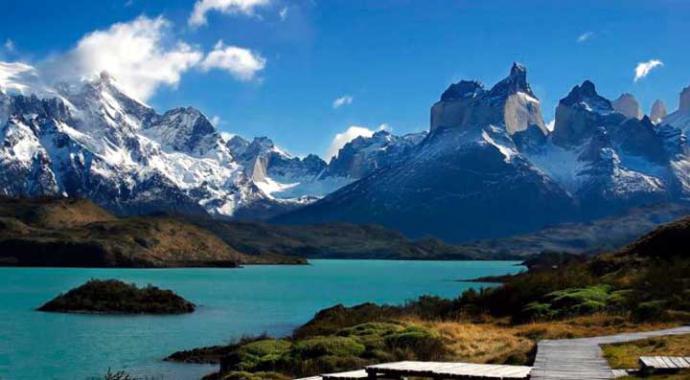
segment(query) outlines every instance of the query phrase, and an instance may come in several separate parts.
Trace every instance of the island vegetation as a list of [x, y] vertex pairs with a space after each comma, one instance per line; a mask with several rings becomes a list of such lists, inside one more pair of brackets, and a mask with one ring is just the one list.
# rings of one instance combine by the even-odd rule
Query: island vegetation
[[[274, 338], [263, 336], [243, 339], [233, 344], [174, 353], [167, 360], [190, 362], [220, 363], [220, 371], [208, 379], [247, 379], [258, 376], [290, 377], [361, 368], [367, 364], [400, 360], [434, 360], [516, 364], [530, 364], [534, 357], [536, 344], [540, 339], [604, 335], [618, 332], [661, 328], [690, 322], [690, 259], [683, 245], [690, 239], [690, 217], [659, 228], [620, 250], [587, 258], [563, 254], [543, 254], [528, 261], [529, 271], [503, 278], [502, 286], [478, 290], [469, 290], [453, 300], [426, 296], [399, 306], [366, 304], [350, 307], [339, 305], [318, 312], [312, 320], [294, 331], [290, 337]], [[685, 336], [683, 345], [690, 346], [690, 342]]]
[[78, 313], [117, 314], [180, 314], [193, 312], [196, 306], [170, 290], [161, 289], [151, 285], [140, 288], [133, 284], [128, 284], [118, 280], [91, 280], [82, 285], [65, 293], [60, 295], [38, 308], [39, 311], [50, 312]]

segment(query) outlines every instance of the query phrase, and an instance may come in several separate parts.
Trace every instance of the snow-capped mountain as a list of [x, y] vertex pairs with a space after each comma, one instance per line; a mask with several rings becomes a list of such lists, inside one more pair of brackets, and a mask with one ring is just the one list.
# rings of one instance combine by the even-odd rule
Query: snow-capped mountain
[[233, 216], [238, 210], [268, 201], [268, 197], [245, 175], [242, 167], [233, 160], [232, 155], [217, 131], [201, 113], [193, 108], [175, 109], [160, 115], [144, 104], [126, 95], [109, 75], [104, 74], [96, 80], [78, 84], [60, 84], [39, 99], [35, 94], [28, 96], [17, 93], [18, 88], [31, 93], [30, 86], [0, 89], [0, 193], [6, 196], [70, 196], [87, 197], [112, 210], [125, 214], [137, 214], [159, 211], [190, 213], [207, 213], [218, 216]]
[[308, 203], [322, 197], [383, 167], [394, 165], [406, 156], [410, 149], [421, 141], [426, 134], [425, 132], [396, 136], [387, 131], [378, 131], [369, 137], [360, 136], [345, 144], [328, 164], [319, 157], [312, 154], [302, 158], [293, 156], [275, 145], [273, 141], [266, 137], [257, 137], [251, 142], [239, 136], [234, 136], [227, 141], [226, 145], [236, 159], [245, 169], [245, 173], [264, 193], [277, 200], [290, 199]]
[[322, 177], [327, 178], [342, 178], [359, 179], [364, 177], [376, 170], [395, 164], [409, 153], [410, 149], [415, 146], [425, 138], [426, 132], [408, 134], [401, 136], [397, 136], [385, 130], [376, 131], [371, 137], [360, 136], [345, 144], [338, 152], [337, 156], [333, 157]]
[[428, 136], [394, 165], [377, 171], [313, 204], [278, 218], [280, 222], [294, 223], [336, 221], [380, 223], [416, 236], [429, 234], [455, 241], [508, 235], [537, 229], [551, 223], [594, 218], [634, 206], [656, 202], [685, 199], [690, 192], [688, 177], [690, 168], [684, 129], [690, 126], [690, 96], [681, 96], [681, 108], [655, 125], [648, 117], [640, 115], [639, 106], [632, 96], [623, 96], [616, 104], [599, 95], [593, 83], [584, 81], [559, 102], [553, 132], [546, 128], [541, 114], [539, 101], [527, 82], [525, 68], [515, 63], [508, 77], [489, 89], [474, 81], [462, 81], [450, 86], [431, 110], [431, 124]]

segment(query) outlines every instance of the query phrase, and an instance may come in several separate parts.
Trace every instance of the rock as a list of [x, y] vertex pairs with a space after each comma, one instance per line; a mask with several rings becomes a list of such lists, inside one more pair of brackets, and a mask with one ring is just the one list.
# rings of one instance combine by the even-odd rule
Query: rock
[[638, 102], [633, 95], [628, 93], [624, 93], [618, 98], [612, 102], [613, 109], [629, 118], [641, 119], [643, 115], [641, 108]]
[[679, 107], [679, 111], [683, 113], [690, 113], [690, 86], [688, 86], [683, 89], [680, 95]]
[[650, 114], [650, 118], [653, 123], [657, 124], [663, 119], [667, 116], [667, 109], [663, 101], [658, 99], [653, 103]]

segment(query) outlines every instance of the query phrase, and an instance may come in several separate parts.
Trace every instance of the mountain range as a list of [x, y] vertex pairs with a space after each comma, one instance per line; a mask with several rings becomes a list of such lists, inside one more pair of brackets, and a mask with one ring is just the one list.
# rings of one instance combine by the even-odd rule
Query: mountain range
[[87, 198], [118, 215], [138, 215], [162, 212], [227, 219], [270, 219], [278, 223], [298, 224], [331, 222], [372, 223], [395, 228], [412, 237], [431, 235], [451, 241], [463, 241], [527, 233], [555, 223], [589, 220], [647, 204], [684, 201], [690, 191], [690, 159], [685, 135], [690, 131], [690, 88], [683, 89], [678, 110], [668, 115], [664, 104], [657, 101], [647, 117], [630, 93], [612, 102], [598, 94], [593, 83], [584, 81], [559, 102], [552, 129], [544, 122], [539, 101], [527, 81], [527, 70], [515, 63], [507, 77], [489, 89], [475, 81], [461, 81], [450, 86], [432, 108], [430, 131], [400, 136], [384, 131], [350, 141], [328, 163], [316, 155], [294, 157], [265, 136], [250, 140], [237, 136], [225, 137], [199, 110], [189, 107], [172, 109], [161, 114], [123, 91], [116, 79], [105, 73], [95, 80], [37, 88], [5, 78], [0, 83], [0, 194], [10, 197], [65, 196]]

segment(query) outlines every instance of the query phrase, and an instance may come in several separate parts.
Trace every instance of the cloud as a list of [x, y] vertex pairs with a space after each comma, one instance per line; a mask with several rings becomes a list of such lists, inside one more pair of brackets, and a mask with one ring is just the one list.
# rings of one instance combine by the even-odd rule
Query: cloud
[[354, 99], [352, 96], [348, 95], [344, 95], [335, 99], [332, 104], [333, 109], [337, 109], [343, 106], [352, 104], [352, 103]]
[[224, 45], [223, 41], [218, 41], [213, 50], [205, 57], [200, 66], [202, 70], [220, 69], [226, 71], [238, 80], [249, 81], [255, 78], [257, 73], [265, 68], [266, 60], [260, 55], [248, 49], [235, 46], [228, 46]]
[[[377, 131], [361, 126], [354, 125], [347, 128], [344, 132], [338, 133], [335, 135], [325, 155], [327, 161], [328, 160], [336, 156], [341, 148], [342, 148], [348, 143], [356, 138], [361, 136], [366, 137], [371, 137]], [[378, 130], [385, 130], [390, 131], [390, 127], [384, 123], [379, 126]]]
[[288, 15], [288, 7], [283, 7], [279, 12], [279, 16], [281, 20], [281, 21], [285, 21], [287, 19]]
[[16, 91], [22, 93], [26, 92], [29, 89], [27, 84], [32, 85], [37, 82], [38, 76], [36, 69], [32, 66], [28, 64], [20, 62], [4, 62], [0, 61], [0, 89], [7, 91]]
[[259, 7], [268, 5], [271, 0], [198, 0], [195, 4], [191, 15], [188, 20], [189, 25], [195, 27], [201, 26], [207, 24], [207, 18], [206, 16], [209, 11], [217, 11], [226, 14], [242, 14], [252, 16], [255, 14], [255, 9]]
[[653, 59], [645, 62], [641, 62], [636, 66], [635, 71], [634, 81], [636, 82], [641, 79], [645, 77], [655, 68], [663, 66], [663, 62], [657, 59]]
[[203, 53], [184, 42], [170, 41], [169, 34], [170, 24], [164, 17], [150, 18], [141, 16], [130, 22], [114, 24], [106, 30], [98, 30], [85, 35], [77, 44], [75, 48], [67, 53], [48, 60], [42, 64], [45, 77], [66, 81], [89, 79], [104, 71], [116, 78], [119, 85], [129, 94], [143, 101], [151, 97], [161, 85], [175, 86], [179, 83], [182, 74], [199, 63], [203, 57]]
[[583, 43], [591, 39], [595, 35], [594, 32], [588, 31], [578, 36], [577, 41], [579, 43]]
[[8, 52], [14, 52], [16, 49], [14, 42], [12, 39], [7, 38], [4, 44], [3, 45], [4, 49]]
[[210, 120], [210, 122], [213, 126], [218, 127], [221, 123], [222, 120], [221, 119], [218, 115], [214, 115]]

